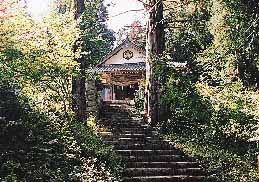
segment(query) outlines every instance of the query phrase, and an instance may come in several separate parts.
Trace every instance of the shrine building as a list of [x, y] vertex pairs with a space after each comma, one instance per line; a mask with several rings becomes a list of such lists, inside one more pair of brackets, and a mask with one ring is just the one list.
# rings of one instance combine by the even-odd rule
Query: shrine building
[[[126, 101], [130, 101], [134, 99], [134, 95], [136, 91], [137, 91], [139, 87], [141, 82], [145, 79], [145, 50], [141, 48], [127, 39], [121, 44], [114, 49], [114, 50], [104, 57], [102, 59], [95, 69], [95, 71], [99, 74], [101, 79], [102, 89], [100, 92], [103, 101], [121, 102]], [[184, 63], [176, 63], [178, 64], [173, 66], [181, 67], [185, 67], [187, 65]]]

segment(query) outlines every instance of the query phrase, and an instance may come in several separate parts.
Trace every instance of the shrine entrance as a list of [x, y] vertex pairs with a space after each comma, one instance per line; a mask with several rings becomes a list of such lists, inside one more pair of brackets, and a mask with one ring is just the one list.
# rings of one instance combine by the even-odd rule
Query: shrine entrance
[[135, 95], [135, 93], [138, 89], [138, 84], [134, 84], [134, 85], [123, 86], [119, 86], [115, 85], [113, 86], [114, 88], [115, 100], [133, 100]]
[[[100, 76], [101, 82], [101, 88], [100, 93], [103, 101], [120, 102], [133, 100], [135, 95], [141, 84], [145, 79], [146, 70], [145, 59], [145, 50], [139, 47], [134, 43], [130, 42], [127, 38], [122, 44], [118, 45], [115, 49], [105, 56], [95, 68], [94, 71]], [[185, 69], [186, 67], [185, 63], [179, 63], [171, 62], [172, 65], [168, 64], [169, 67], [173, 66], [178, 69]], [[143, 95], [139, 95], [139, 97], [144, 97]]]
[[108, 73], [102, 73], [101, 76], [102, 84], [103, 86], [101, 92], [102, 100], [105, 101], [123, 101], [123, 100], [127, 101], [134, 100], [135, 95], [138, 89], [139, 89], [139, 85], [141, 81], [144, 77], [144, 72], [110, 72]]
[[135, 94], [138, 89], [140, 84], [145, 78], [145, 50], [139, 47], [127, 39], [123, 43], [119, 45], [111, 52], [105, 56], [95, 68], [95, 72], [100, 76], [101, 82], [101, 87], [100, 94], [103, 101], [109, 101], [113, 102], [117, 101], [121, 102], [126, 101], [126, 102], [134, 100]]

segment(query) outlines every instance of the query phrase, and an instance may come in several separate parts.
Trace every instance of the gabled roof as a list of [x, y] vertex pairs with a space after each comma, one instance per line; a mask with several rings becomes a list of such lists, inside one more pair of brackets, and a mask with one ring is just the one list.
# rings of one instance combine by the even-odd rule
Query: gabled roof
[[[137, 50], [145, 55], [145, 50], [139, 47], [139, 46], [132, 42], [127, 38], [126, 40], [125, 40], [112, 51], [102, 58], [101, 62], [92, 70], [98, 73], [107, 72], [126, 71], [145, 71], [146, 69], [145, 62], [132, 63], [114, 64], [105, 64], [107, 60], [108, 60], [115, 55], [120, 51], [125, 48], [127, 48], [131, 47]], [[161, 61], [160, 63], [163, 64], [168, 67], [174, 67], [177, 69], [186, 69], [187, 67], [187, 63], [182, 63], [171, 61], [173, 62], [165, 62]]]
[[144, 62], [142, 63], [134, 63], [118, 64], [109, 64], [96, 67], [95, 70], [97, 73], [104, 72], [108, 72], [125, 71], [145, 71], [146, 67], [145, 68], [145, 64]]
[[[95, 67], [93, 70], [98, 73], [107, 72], [125, 71], [144, 71], [146, 70], [146, 66], [145, 62], [141, 62], [139, 63], [134, 63], [116, 64], [109, 64], [105, 65], [105, 64]], [[163, 62], [164, 65], [170, 68], [183, 69], [187, 69], [187, 63], [171, 62]]]
[[144, 54], [145, 54], [145, 50], [144, 50], [134, 43], [132, 42], [127, 38], [128, 39], [126, 39], [119, 45], [113, 50], [101, 59], [100, 63], [97, 66], [97, 67], [104, 64], [106, 61], [116, 54], [121, 50], [124, 48], [130, 47], [134, 48], [140, 52]]

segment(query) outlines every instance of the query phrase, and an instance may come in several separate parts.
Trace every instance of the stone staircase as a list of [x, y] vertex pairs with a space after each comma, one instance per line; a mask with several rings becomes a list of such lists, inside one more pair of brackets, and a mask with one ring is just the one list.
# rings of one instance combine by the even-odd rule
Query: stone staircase
[[202, 182], [207, 181], [206, 174], [201, 168], [196, 160], [185, 155], [167, 141], [160, 138], [155, 130], [151, 127], [143, 122], [142, 118], [137, 114], [130, 113], [128, 109], [123, 109], [123, 107], [119, 105], [114, 105], [112, 106], [105, 106], [102, 111], [102, 116], [100, 134], [104, 138], [105, 143], [114, 145], [114, 150], [120, 155], [125, 166], [122, 176], [124, 182]]

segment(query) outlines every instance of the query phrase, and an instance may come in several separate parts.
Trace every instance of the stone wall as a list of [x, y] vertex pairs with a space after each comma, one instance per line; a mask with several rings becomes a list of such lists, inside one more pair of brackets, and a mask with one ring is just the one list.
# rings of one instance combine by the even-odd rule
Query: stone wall
[[93, 79], [88, 79], [86, 82], [86, 106], [87, 114], [90, 115], [95, 116], [93, 117], [98, 117], [99, 113], [99, 111], [101, 104], [101, 98], [98, 93], [96, 86], [95, 80]]

